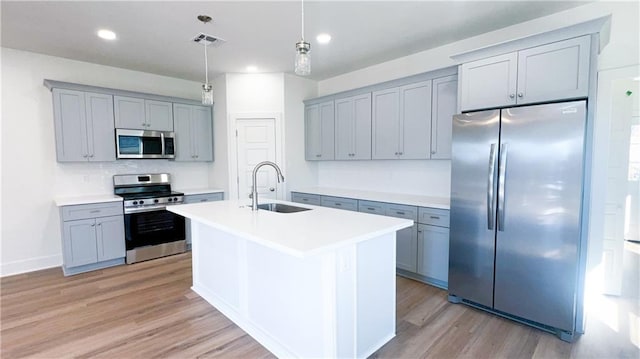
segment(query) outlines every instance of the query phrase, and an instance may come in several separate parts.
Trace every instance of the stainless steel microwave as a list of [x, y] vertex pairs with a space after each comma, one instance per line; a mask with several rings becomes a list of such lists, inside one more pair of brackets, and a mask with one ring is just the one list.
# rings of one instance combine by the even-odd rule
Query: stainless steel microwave
[[166, 131], [135, 130], [128, 129], [116, 129], [116, 150], [118, 159], [175, 159], [175, 136], [174, 132]]

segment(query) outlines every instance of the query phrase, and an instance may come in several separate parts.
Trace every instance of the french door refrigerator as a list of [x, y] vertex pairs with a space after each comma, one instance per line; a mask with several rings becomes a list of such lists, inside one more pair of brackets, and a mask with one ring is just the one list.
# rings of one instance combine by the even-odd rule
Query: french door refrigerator
[[450, 227], [449, 300], [454, 303], [463, 302], [556, 333], [564, 340], [571, 341], [575, 330], [580, 246], [586, 121], [586, 101], [566, 102], [500, 109], [455, 115], [453, 121]]

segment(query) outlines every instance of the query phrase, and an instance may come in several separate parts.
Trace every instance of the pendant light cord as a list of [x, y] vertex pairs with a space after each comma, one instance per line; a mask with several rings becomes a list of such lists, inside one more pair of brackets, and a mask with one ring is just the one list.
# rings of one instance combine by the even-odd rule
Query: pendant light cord
[[208, 45], [207, 40], [205, 35], [204, 42], [204, 49], [205, 55], [204, 53], [205, 63], [205, 84], [208, 84], [208, 66], [207, 51], [207, 47]]
[[301, 38], [304, 42], [304, 0], [301, 0]]

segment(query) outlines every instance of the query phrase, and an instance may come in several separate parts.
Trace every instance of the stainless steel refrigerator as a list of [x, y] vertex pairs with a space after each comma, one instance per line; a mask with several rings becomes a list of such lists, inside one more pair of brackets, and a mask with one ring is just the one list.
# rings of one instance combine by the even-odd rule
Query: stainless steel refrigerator
[[454, 116], [453, 123], [451, 202], [450, 220], [449, 297], [450, 302], [462, 302], [557, 333], [564, 340], [571, 340], [575, 331], [581, 231], [586, 120], [586, 101], [573, 101], [467, 113]]

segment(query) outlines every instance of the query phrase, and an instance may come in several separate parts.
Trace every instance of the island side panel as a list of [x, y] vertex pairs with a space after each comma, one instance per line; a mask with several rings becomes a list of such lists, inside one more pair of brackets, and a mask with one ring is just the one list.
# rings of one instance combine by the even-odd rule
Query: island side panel
[[335, 253], [331, 251], [303, 258], [293, 256], [246, 240], [192, 220], [192, 250], [194, 281], [192, 289], [246, 332], [278, 357], [336, 357], [335, 294], [336, 270]]
[[356, 358], [367, 358], [395, 336], [396, 316], [396, 233], [394, 232], [367, 241], [359, 242], [357, 246], [356, 260], [357, 264], [356, 279], [356, 318], [357, 332], [356, 337], [357, 349]]

